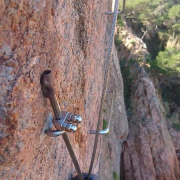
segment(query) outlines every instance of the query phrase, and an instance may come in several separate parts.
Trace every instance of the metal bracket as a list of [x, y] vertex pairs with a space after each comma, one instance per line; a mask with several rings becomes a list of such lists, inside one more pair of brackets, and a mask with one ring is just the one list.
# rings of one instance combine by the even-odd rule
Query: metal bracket
[[49, 129], [45, 131], [45, 134], [51, 137], [56, 137], [61, 135], [65, 133], [65, 131], [62, 131]]
[[65, 133], [65, 131], [53, 130], [52, 131], [53, 123], [52, 121], [53, 119], [51, 112], [50, 114], [46, 120], [45, 123], [43, 130], [43, 134], [44, 133], [49, 136], [52, 137], [56, 137]]
[[68, 132], [75, 132], [77, 129], [76, 125], [72, 124], [73, 123], [81, 123], [82, 119], [81, 116], [75, 115], [74, 115], [71, 113], [64, 111], [61, 112], [62, 114], [61, 120], [60, 118], [59, 120], [54, 118], [53, 121], [53, 123], [56, 128], [56, 129], [61, 130]]
[[[76, 125], [72, 124], [73, 123], [80, 123], [82, 120], [81, 116], [75, 115], [74, 115], [71, 113], [64, 111], [60, 112], [62, 113], [62, 118], [58, 120], [57, 121], [54, 117], [53, 119], [46, 130], [45, 131], [46, 134], [51, 137], [56, 137], [61, 135], [65, 133], [66, 132], [76, 132], [77, 128]], [[52, 129], [53, 125], [55, 126], [56, 130], [54, 130]]]
[[[60, 107], [56, 97], [55, 92], [53, 85], [52, 75], [50, 70], [47, 70], [43, 72], [43, 73], [40, 80], [41, 84], [41, 88], [45, 97], [50, 99], [51, 104], [54, 112], [55, 116], [52, 121], [47, 130], [45, 130], [45, 132], [48, 136], [52, 137], [56, 137], [65, 133], [66, 132], [74, 132], [77, 130], [77, 126], [73, 124], [75, 124], [80, 123], [82, 120], [81, 116], [77, 115], [73, 115], [72, 113], [60, 110]], [[56, 129], [52, 129], [52, 126], [54, 125]]]
[[[114, 92], [113, 90], [113, 95], [111, 105], [111, 109], [109, 119], [108, 124], [106, 128], [106, 129], [99, 131], [99, 134], [102, 135], [109, 133], [110, 127], [111, 122], [112, 118], [113, 107], [114, 101]], [[90, 130], [90, 134], [96, 134], [96, 130]]]

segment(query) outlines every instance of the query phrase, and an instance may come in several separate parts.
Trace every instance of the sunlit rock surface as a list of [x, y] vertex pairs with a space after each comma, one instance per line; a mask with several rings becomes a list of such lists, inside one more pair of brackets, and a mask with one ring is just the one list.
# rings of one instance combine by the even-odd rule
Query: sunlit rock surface
[[[40, 77], [43, 71], [48, 69], [52, 70], [57, 97], [62, 109], [81, 115], [84, 121], [79, 125], [77, 133], [69, 135], [82, 170], [88, 172], [94, 139], [94, 135], [89, 134], [90, 129], [95, 129], [97, 123], [102, 91], [107, 52], [107, 42], [105, 38], [106, 28], [108, 18], [105, 14], [105, 11], [111, 10], [112, 2], [104, 0], [89, 1], [81, 0], [64, 1], [54, 0], [50, 1], [46, 0], [16, 0], [14, 1], [2, 0], [0, 2], [0, 85], [1, 89], [0, 94], [0, 179], [4, 180], [11, 179], [37, 179], [68, 180], [75, 172], [75, 170], [62, 137], [52, 138], [45, 136], [42, 132], [46, 118], [52, 118], [52, 110], [49, 101], [43, 97], [40, 85]], [[101, 143], [99, 143], [93, 169], [93, 173], [97, 174], [99, 170], [99, 163], [101, 152]], [[124, 108], [122, 103], [122, 112]]]

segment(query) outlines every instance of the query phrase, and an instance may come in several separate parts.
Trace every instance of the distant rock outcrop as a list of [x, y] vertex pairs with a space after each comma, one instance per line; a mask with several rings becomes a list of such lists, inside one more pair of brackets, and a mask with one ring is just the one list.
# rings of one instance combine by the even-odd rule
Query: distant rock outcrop
[[125, 58], [127, 62], [133, 59], [137, 62], [130, 66], [130, 75], [133, 79], [131, 88], [131, 92], [130, 96], [131, 100], [131, 109], [128, 110], [129, 130], [129, 134], [127, 140], [124, 144], [124, 150], [122, 154], [121, 175], [122, 180], [180, 180], [180, 171], [176, 154], [172, 139], [167, 128], [165, 116], [163, 114], [163, 106], [162, 106], [152, 80], [146, 71], [144, 67], [146, 64], [146, 56], [148, 53], [146, 49], [146, 45], [139, 39], [129, 31], [128, 27], [124, 27], [120, 32], [123, 43], [120, 46], [121, 51], [118, 52], [119, 58]]

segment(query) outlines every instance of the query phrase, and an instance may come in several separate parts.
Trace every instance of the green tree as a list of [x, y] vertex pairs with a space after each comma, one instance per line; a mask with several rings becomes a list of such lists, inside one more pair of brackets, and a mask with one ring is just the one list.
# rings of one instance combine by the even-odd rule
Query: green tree
[[168, 48], [164, 51], [160, 51], [158, 55], [155, 60], [150, 60], [149, 58], [148, 62], [152, 71], [153, 75], [155, 75], [157, 77], [162, 78], [168, 80], [169, 80], [174, 76], [178, 76], [180, 73], [180, 51], [175, 48]]
[[161, 32], [161, 37], [165, 37], [162, 35], [165, 34], [166, 38], [166, 42], [167, 40], [167, 36], [168, 34], [168, 38], [173, 35], [180, 36], [180, 28], [179, 30], [180, 24], [180, 6], [178, 1], [176, 0], [137, 0], [131, 1], [133, 0], [127, 0], [126, 11], [126, 18], [137, 24], [141, 25], [140, 30], [142, 31], [143, 37], [144, 39], [144, 35], [146, 38], [149, 37], [149, 34], [155, 34]]
[[179, 19], [180, 17], [180, 5], [173, 5], [169, 10], [168, 14], [169, 18], [174, 19]]

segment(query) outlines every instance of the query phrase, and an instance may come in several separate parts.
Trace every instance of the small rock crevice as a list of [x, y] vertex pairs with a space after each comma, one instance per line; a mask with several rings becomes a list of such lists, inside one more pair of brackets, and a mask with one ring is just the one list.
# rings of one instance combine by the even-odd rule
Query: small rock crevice
[[84, 54], [84, 58], [88, 57], [87, 56], [86, 51], [88, 39], [86, 27], [86, 13], [85, 13], [87, 9], [87, 1], [84, 0], [76, 1], [77, 0], [73, 1], [74, 8], [76, 11], [78, 15], [77, 22], [76, 20], [75, 36], [76, 39], [79, 44], [79, 46], [83, 52]]

